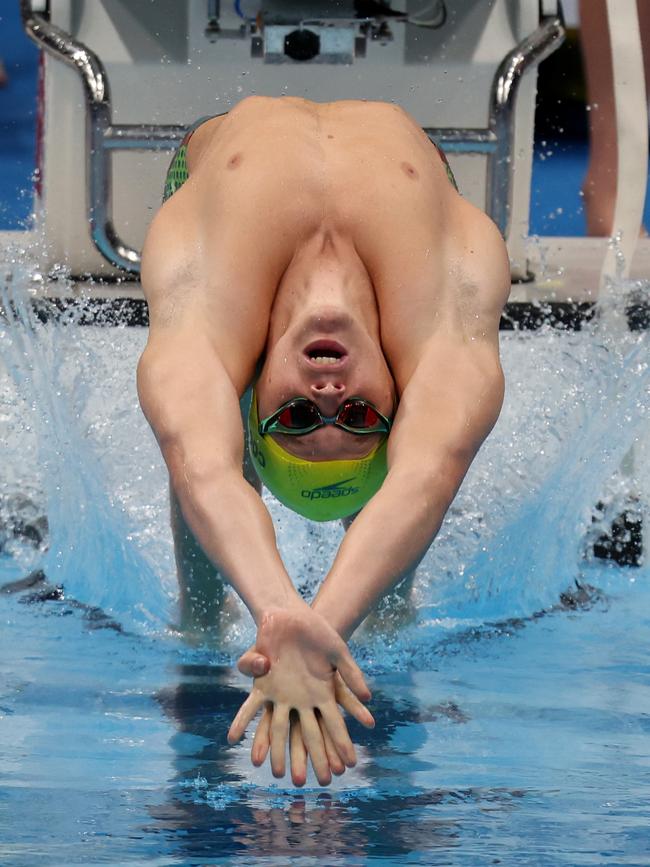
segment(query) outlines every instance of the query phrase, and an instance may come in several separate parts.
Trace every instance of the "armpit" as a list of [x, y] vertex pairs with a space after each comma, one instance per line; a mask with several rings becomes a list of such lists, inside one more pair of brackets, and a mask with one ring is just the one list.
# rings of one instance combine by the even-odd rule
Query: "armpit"
[[464, 213], [462, 239], [457, 249], [455, 267], [450, 277], [460, 322], [466, 334], [474, 338], [496, 338], [498, 334], [499, 320], [510, 291], [510, 265], [505, 244], [496, 226], [486, 215], [471, 206], [467, 207], [463, 204]]
[[144, 246], [141, 277], [143, 290], [148, 304], [151, 325], [168, 326], [178, 320], [200, 289], [196, 268], [177, 234], [182, 231], [179, 226], [175, 238], [170, 237], [168, 214], [158, 214], [151, 227]]
[[178, 322], [187, 308], [191, 295], [191, 291], [186, 284], [181, 283], [173, 288], [156, 292], [153, 297], [148, 298], [150, 325], [158, 327], [169, 327]]
[[497, 338], [501, 309], [495, 302], [494, 295], [489, 288], [483, 287], [465, 275], [461, 275], [454, 288], [457, 323], [466, 340], [491, 340]]

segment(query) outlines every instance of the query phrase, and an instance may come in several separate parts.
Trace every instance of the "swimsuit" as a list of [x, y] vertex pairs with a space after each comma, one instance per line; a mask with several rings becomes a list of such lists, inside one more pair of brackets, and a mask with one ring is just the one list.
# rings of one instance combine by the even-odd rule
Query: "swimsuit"
[[[187, 149], [190, 139], [197, 128], [207, 121], [216, 117], [224, 116], [227, 112], [211, 116], [202, 117], [191, 125], [181, 142], [170, 164], [166, 177], [163, 196], [163, 203], [172, 196], [185, 182], [189, 176], [187, 164]], [[443, 150], [436, 142], [432, 142], [443, 163], [449, 180], [458, 192], [458, 187], [454, 175]]]
[[192, 124], [189, 128], [176, 151], [168, 169], [165, 181], [163, 197], [163, 203], [174, 194], [185, 182], [189, 176], [189, 172], [187, 164], [187, 148], [190, 140], [193, 134], [203, 123], [216, 117], [220, 117], [228, 113], [223, 111], [223, 113], [211, 116], [204, 116]]
[[440, 146], [434, 141], [432, 141], [432, 145], [433, 144], [442, 161], [446, 171], [449, 180], [457, 192], [459, 192], [459, 189], [446, 155]]

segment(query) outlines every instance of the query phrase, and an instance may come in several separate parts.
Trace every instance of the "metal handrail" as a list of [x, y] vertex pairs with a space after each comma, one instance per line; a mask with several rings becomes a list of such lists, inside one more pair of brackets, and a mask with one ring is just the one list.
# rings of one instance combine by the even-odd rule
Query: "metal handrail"
[[[139, 251], [122, 241], [115, 230], [112, 217], [112, 175], [111, 152], [115, 150], [171, 150], [180, 142], [187, 128], [182, 125], [136, 124], [118, 125], [112, 124], [112, 108], [108, 78], [101, 59], [89, 48], [31, 9], [30, 0], [21, 0], [21, 13], [25, 31], [40, 47], [77, 70], [82, 80], [86, 98], [87, 206], [92, 240], [99, 251], [109, 263], [132, 273], [139, 273], [141, 257]], [[539, 27], [506, 56], [500, 65], [493, 81], [488, 125], [486, 129], [425, 128], [425, 133], [449, 152], [487, 155], [488, 165], [485, 209], [507, 239], [510, 226], [514, 162], [512, 155], [514, 139], [514, 112], [519, 85], [523, 74], [551, 54], [564, 40], [564, 29], [560, 18], [554, 17], [542, 21]]]
[[112, 177], [111, 150], [169, 150], [174, 148], [184, 135], [186, 127], [181, 125], [116, 125], [112, 123], [112, 109], [108, 77], [100, 58], [85, 45], [48, 21], [40, 14], [32, 12], [29, 0], [21, 0], [21, 13], [25, 31], [40, 47], [77, 70], [82, 80], [86, 99], [87, 197], [87, 208], [92, 240], [99, 251], [110, 263], [131, 273], [139, 273], [141, 257], [139, 251], [121, 240], [114, 227], [112, 215]]
[[542, 20], [539, 27], [508, 54], [498, 68], [493, 82], [490, 106], [489, 129], [496, 141], [496, 150], [489, 156], [486, 192], [486, 209], [506, 239], [509, 234], [512, 205], [512, 176], [514, 168], [513, 151], [515, 128], [514, 116], [517, 94], [522, 77], [527, 71], [540, 63], [561, 45], [565, 37], [564, 27], [559, 17]]

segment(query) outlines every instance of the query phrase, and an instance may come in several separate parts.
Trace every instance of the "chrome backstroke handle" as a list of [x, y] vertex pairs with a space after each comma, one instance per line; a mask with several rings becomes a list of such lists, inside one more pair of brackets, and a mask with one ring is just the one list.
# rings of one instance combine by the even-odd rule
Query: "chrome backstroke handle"
[[112, 177], [111, 150], [172, 150], [182, 138], [186, 128], [181, 125], [155, 125], [149, 124], [113, 125], [109, 83], [105, 69], [99, 57], [85, 45], [75, 40], [71, 35], [52, 24], [41, 15], [32, 11], [30, 0], [21, 0], [21, 12], [25, 31], [41, 47], [57, 58], [74, 67], [78, 72], [83, 83], [86, 105], [86, 137], [87, 159], [86, 163], [87, 207], [91, 237], [99, 252], [112, 264], [131, 273], [139, 274], [141, 257], [140, 252], [124, 242], [115, 231], [112, 218]]
[[492, 85], [489, 121], [489, 130], [497, 145], [488, 162], [486, 198], [486, 210], [507, 239], [509, 234], [512, 203], [512, 182], [514, 167], [513, 153], [515, 133], [515, 109], [517, 93], [522, 76], [530, 69], [536, 66], [556, 50], [564, 42], [565, 32], [561, 19], [553, 17], [542, 20], [539, 27], [511, 51], [503, 60], [498, 68]]

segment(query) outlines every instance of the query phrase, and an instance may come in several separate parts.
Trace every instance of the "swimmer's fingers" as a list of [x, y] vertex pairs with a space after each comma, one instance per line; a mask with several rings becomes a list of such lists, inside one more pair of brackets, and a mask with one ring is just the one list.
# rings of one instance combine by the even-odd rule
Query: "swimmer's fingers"
[[328, 786], [331, 781], [331, 771], [320, 727], [313, 710], [303, 710], [300, 715], [303, 741], [309, 755], [311, 763], [320, 786]]
[[230, 727], [227, 738], [229, 743], [233, 744], [237, 742], [242, 738], [249, 723], [253, 719], [264, 703], [264, 697], [259, 689], [254, 689], [241, 706]]
[[370, 712], [356, 697], [348, 688], [338, 674], [335, 678], [335, 695], [337, 703], [349, 714], [353, 717], [360, 723], [367, 728], [374, 728], [375, 724], [374, 718]]
[[368, 701], [371, 697], [371, 693], [365, 681], [363, 674], [353, 658], [344, 642], [341, 639], [337, 652], [332, 656], [331, 660], [332, 664], [336, 667], [344, 682], [355, 695], [362, 701]]
[[287, 705], [274, 705], [270, 727], [271, 753], [271, 767], [274, 777], [283, 777], [285, 774], [285, 760], [287, 739], [289, 732], [289, 710]]
[[338, 754], [348, 768], [356, 766], [356, 754], [345, 723], [341, 714], [337, 706], [333, 702], [319, 707], [323, 725], [326, 729]]
[[292, 710], [290, 716], [290, 753], [291, 775], [293, 784], [299, 787], [304, 785], [306, 781], [307, 765], [307, 753], [304, 745], [301, 726], [299, 717], [296, 711]]
[[338, 776], [342, 775], [345, 771], [345, 765], [338, 753], [323, 721], [320, 717], [318, 721], [322, 736], [326, 753], [332, 773]]
[[272, 716], [272, 704], [267, 702], [257, 727], [251, 751], [251, 761], [257, 768], [264, 763], [270, 747], [270, 731]]
[[239, 659], [237, 665], [238, 670], [246, 676], [253, 677], [260, 677], [268, 673], [270, 669], [270, 662], [268, 658], [252, 648], [243, 654]]
[[[292, 782], [299, 787], [305, 785], [307, 773], [307, 751], [305, 747], [300, 719], [296, 711], [292, 710], [290, 716], [290, 753]], [[326, 756], [332, 773], [339, 775], [343, 774], [345, 770], [345, 765], [338, 754], [334, 745], [321, 718], [317, 716], [318, 725], [320, 729]]]

